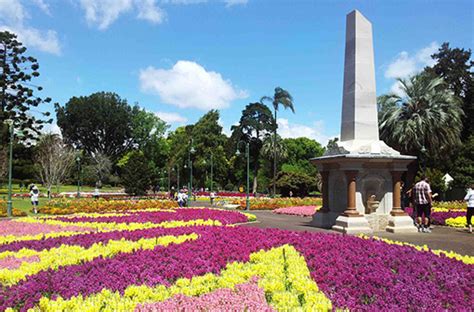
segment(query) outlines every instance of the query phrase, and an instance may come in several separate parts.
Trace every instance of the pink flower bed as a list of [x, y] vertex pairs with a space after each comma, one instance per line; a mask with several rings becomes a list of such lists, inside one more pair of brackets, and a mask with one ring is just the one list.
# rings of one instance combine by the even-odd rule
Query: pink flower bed
[[25, 262], [31, 263], [32, 262], [36, 262], [40, 261], [39, 257], [37, 256], [25, 257], [21, 258], [17, 258], [10, 256], [9, 256], [2, 259], [0, 259], [0, 269], [15, 269], [21, 266], [22, 263]]
[[30, 235], [45, 234], [55, 232], [62, 232], [66, 231], [79, 232], [83, 232], [94, 231], [94, 229], [86, 227], [72, 226], [64, 226], [52, 225], [36, 223], [31, 223], [9, 220], [2, 220], [0, 223], [0, 236], [12, 235], [15, 236], [23, 236]]
[[206, 311], [210, 312], [227, 311], [275, 311], [266, 301], [263, 289], [259, 288], [257, 284], [257, 279], [253, 279], [249, 282], [244, 284], [235, 285], [235, 289], [220, 289], [196, 298], [178, 294], [165, 301], [156, 303], [148, 304], [138, 305], [134, 312], [183, 311]]
[[281, 214], [291, 215], [304, 216], [312, 216], [316, 211], [317, 206], [293, 206], [295, 207], [290, 207], [280, 208], [273, 210], [274, 213]]

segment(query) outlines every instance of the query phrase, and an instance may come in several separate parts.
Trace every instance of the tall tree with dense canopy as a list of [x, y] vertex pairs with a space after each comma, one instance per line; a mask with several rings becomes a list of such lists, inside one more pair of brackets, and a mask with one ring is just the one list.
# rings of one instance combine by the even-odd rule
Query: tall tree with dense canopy
[[63, 137], [67, 143], [84, 150], [90, 155], [94, 155], [100, 153], [115, 161], [128, 150], [132, 147], [134, 142], [133, 133], [133, 129], [132, 108], [128, 105], [126, 100], [122, 99], [115, 93], [99, 92], [88, 96], [74, 97], [67, 102], [64, 107], [56, 105], [57, 121], [58, 126], [61, 128]]
[[462, 137], [463, 141], [467, 140], [469, 136], [474, 134], [474, 124], [472, 121], [474, 118], [474, 73], [470, 70], [474, 64], [474, 62], [471, 58], [471, 49], [451, 48], [449, 47], [449, 43], [444, 42], [437, 52], [431, 56], [437, 63], [432, 67], [425, 68], [425, 72], [433, 73], [440, 77], [442, 77], [447, 84], [449, 89], [462, 100], [462, 105], [465, 115], [463, 125]]
[[394, 148], [405, 154], [420, 156], [421, 150], [426, 149], [434, 157], [441, 156], [460, 144], [460, 135], [462, 128], [462, 123], [461, 119], [463, 115], [459, 98], [447, 89], [443, 79], [428, 74], [422, 73], [406, 79], [399, 79], [403, 95], [389, 94], [378, 97], [379, 109], [379, 124], [381, 139]]
[[[0, 126], [4, 129], [3, 133], [5, 133], [5, 127], [3, 122], [7, 119], [12, 119], [14, 122], [14, 127], [21, 130], [24, 133], [23, 140], [32, 139], [39, 135], [45, 123], [49, 123], [52, 121], [39, 119], [30, 113], [32, 108], [38, 107], [41, 104], [52, 102], [49, 97], [43, 99], [35, 95], [34, 91], [41, 91], [43, 87], [37, 86], [32, 84], [32, 79], [39, 76], [39, 65], [37, 60], [33, 57], [24, 55], [26, 48], [16, 39], [16, 35], [6, 31], [0, 32], [0, 103], [1, 107], [0, 118]], [[37, 112], [44, 116], [49, 116], [49, 112]]]
[[236, 145], [239, 140], [242, 140], [250, 144], [250, 156], [253, 169], [253, 193], [257, 192], [257, 178], [260, 165], [260, 156], [264, 138], [274, 132], [276, 126], [270, 109], [265, 105], [259, 102], [248, 104], [242, 112], [242, 115], [240, 119], [239, 124], [231, 127], [232, 132], [231, 143]]
[[[274, 120], [275, 124], [274, 135], [274, 140], [276, 143], [277, 137], [277, 113], [280, 105], [285, 109], [290, 109], [294, 114], [294, 108], [293, 99], [290, 93], [278, 86], [275, 90], [273, 98], [266, 96], [262, 97], [261, 102], [266, 101], [271, 101], [274, 109]], [[277, 160], [277, 145], [275, 142], [274, 146], [273, 165], [273, 194], [275, 197], [276, 189], [276, 182]]]

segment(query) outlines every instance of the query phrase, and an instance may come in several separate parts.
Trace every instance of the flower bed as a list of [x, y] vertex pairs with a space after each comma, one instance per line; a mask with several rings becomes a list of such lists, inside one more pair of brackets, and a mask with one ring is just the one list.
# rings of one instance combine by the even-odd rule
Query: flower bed
[[27, 224], [91, 227], [99, 231], [25, 240], [21, 236], [11, 241], [0, 238], [0, 309], [47, 311], [98, 311], [102, 309], [113, 311], [153, 311], [168, 308], [174, 310], [192, 306], [212, 310], [213, 306], [255, 310], [291, 310], [324, 311], [334, 309], [367, 310], [462, 310], [472, 307], [474, 270], [468, 264], [472, 257], [464, 257], [450, 253], [434, 253], [429, 250], [417, 249], [412, 246], [350, 236], [241, 227], [233, 225], [250, 219], [241, 212], [203, 209], [177, 209], [173, 211], [132, 211], [102, 215], [95, 214], [64, 217], [33, 218], [17, 219]]
[[56, 215], [60, 214], [89, 213], [120, 212], [135, 210], [144, 210], [160, 208], [163, 209], [172, 208], [176, 208], [178, 204], [174, 201], [166, 200], [110, 200], [100, 199], [98, 200], [90, 199], [72, 200], [64, 199], [50, 200], [45, 207], [41, 207], [40, 212], [44, 214], [51, 214]]
[[281, 214], [292, 215], [309, 217], [311, 216], [317, 211], [318, 207], [314, 206], [297, 206], [293, 207], [279, 208], [272, 211], [277, 214]]
[[[464, 218], [464, 225], [465, 223], [465, 219], [466, 209], [462, 210], [457, 209], [437, 208], [433, 208], [432, 211], [431, 216], [431, 220], [432, 224], [439, 225], [443, 225], [454, 226], [452, 225], [452, 221], [448, 222], [445, 222], [449, 219]], [[408, 207], [404, 210], [411, 216], [413, 216], [414, 209], [412, 207]]]
[[[7, 211], [7, 202], [3, 200], [0, 200], [0, 217], [6, 217], [8, 216]], [[20, 217], [28, 215], [26, 213], [20, 210], [13, 208], [12, 211], [12, 215], [16, 217]]]
[[[300, 198], [295, 197], [291, 198], [252, 198], [250, 204], [250, 210], [273, 210], [279, 208], [299, 206], [321, 206], [322, 202], [321, 198], [312, 197]], [[240, 206], [238, 207], [245, 210], [246, 204], [245, 200], [235, 200], [230, 203]]]

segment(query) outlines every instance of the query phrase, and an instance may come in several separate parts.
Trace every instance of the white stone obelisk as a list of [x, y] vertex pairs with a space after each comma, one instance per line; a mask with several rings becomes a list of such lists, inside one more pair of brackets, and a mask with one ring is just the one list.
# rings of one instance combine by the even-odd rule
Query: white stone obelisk
[[372, 31], [372, 25], [359, 11], [355, 10], [346, 16], [346, 31], [345, 54], [343, 95], [343, 102], [341, 128], [341, 146], [351, 153], [389, 154], [396, 155], [400, 153], [387, 146], [384, 142], [379, 140], [378, 118], [376, 98], [376, 87], [373, 42]]

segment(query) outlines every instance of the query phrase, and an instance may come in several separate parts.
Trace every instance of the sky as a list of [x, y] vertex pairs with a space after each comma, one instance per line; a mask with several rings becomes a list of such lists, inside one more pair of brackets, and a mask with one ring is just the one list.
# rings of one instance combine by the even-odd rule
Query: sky
[[[372, 22], [373, 30], [377, 95], [398, 91], [395, 78], [411, 76], [434, 62], [430, 57], [443, 42], [449, 42], [452, 47], [473, 48], [474, 18], [474, 1], [451, 1], [387, 0], [383, 1], [233, 0], [0, 0], [0, 30], [14, 31], [28, 49], [28, 54], [38, 58], [41, 76], [34, 82], [44, 87], [40, 94], [64, 106], [71, 97], [102, 91], [115, 92], [130, 103], [136, 103], [168, 122], [172, 129], [182, 125], [195, 122], [210, 109], [218, 109], [221, 114], [220, 123], [228, 135], [232, 125], [237, 123], [245, 106], [249, 103], [259, 101], [262, 96], [271, 96], [275, 87], [279, 86], [289, 91], [294, 98], [295, 112], [279, 110], [279, 134], [283, 137], [310, 137], [325, 145], [328, 139], [340, 135], [346, 14], [356, 9]], [[51, 125], [50, 130], [57, 131], [57, 125]], [[53, 111], [52, 104], [43, 108]]]

